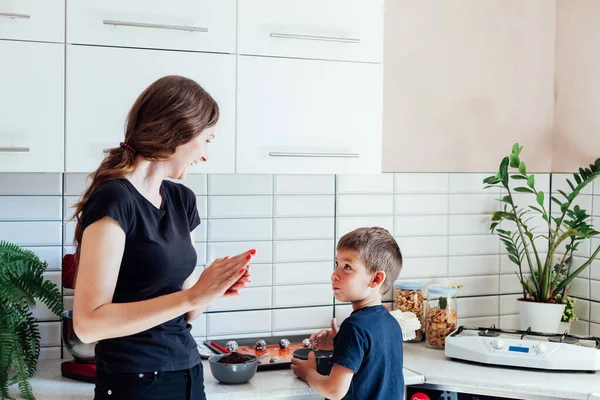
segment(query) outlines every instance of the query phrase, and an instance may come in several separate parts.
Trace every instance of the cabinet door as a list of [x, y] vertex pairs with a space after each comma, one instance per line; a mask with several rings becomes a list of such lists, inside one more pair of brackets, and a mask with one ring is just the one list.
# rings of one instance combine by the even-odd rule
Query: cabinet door
[[65, 22], [65, 0], [0, 0], [0, 39], [9, 39], [54, 42], [64, 42]]
[[0, 41], [0, 106], [2, 113], [0, 119], [0, 172], [62, 172], [64, 165], [64, 44]]
[[198, 165], [193, 172], [210, 173], [218, 172], [229, 173], [234, 172], [235, 55], [227, 55], [117, 48], [78, 46], [67, 46], [67, 57], [66, 105], [67, 109], [66, 130], [66, 172], [89, 172], [96, 169], [104, 156], [103, 149], [117, 146], [124, 137], [124, 128], [127, 115], [135, 100], [143, 90], [158, 78], [168, 75], [181, 75], [195, 80], [213, 96], [220, 106], [220, 120], [217, 126], [215, 139], [209, 146], [209, 161]]
[[72, 0], [67, 2], [67, 42], [73, 44], [87, 44], [132, 47], [235, 53], [236, 11], [236, 0], [172, 0], [168, 1], [152, 0]]
[[383, 0], [251, 0], [240, 0], [238, 14], [238, 48], [240, 54], [277, 56], [322, 59], [351, 60], [369, 62], [382, 62], [384, 7]]
[[377, 64], [335, 62], [311, 60], [253, 57], [238, 57], [237, 173], [376, 173], [381, 171], [382, 89], [382, 68]]

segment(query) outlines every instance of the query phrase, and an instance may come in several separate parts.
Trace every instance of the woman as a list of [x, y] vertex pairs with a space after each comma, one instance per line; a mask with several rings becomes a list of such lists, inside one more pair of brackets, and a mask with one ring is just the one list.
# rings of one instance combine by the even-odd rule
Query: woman
[[97, 371], [95, 399], [205, 399], [201, 359], [188, 323], [203, 313], [209, 304], [220, 297], [235, 295], [250, 282], [249, 264], [254, 250], [229, 258], [216, 259], [197, 280], [193, 273], [197, 259], [194, 247], [194, 230], [200, 223], [194, 193], [187, 187], [164, 178], [184, 179], [190, 166], [207, 159], [207, 145], [215, 134], [214, 129], [219, 117], [218, 105], [210, 95], [192, 80], [177, 76], [167, 76], [151, 84], [137, 99], [128, 115], [124, 142], [109, 151], [97, 170], [91, 174], [92, 182], [75, 206], [77, 222], [75, 237], [78, 266], [74, 304], [74, 328], [81, 340], [87, 343], [98, 341], [95, 350]]

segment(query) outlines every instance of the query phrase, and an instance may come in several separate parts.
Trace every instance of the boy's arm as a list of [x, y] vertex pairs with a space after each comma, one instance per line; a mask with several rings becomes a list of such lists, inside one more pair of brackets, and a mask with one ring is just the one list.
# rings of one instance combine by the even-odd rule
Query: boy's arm
[[348, 392], [354, 373], [353, 371], [338, 364], [334, 364], [329, 376], [323, 376], [313, 369], [309, 370], [306, 377], [306, 381], [312, 389], [316, 391], [319, 395], [331, 400], [342, 399]]

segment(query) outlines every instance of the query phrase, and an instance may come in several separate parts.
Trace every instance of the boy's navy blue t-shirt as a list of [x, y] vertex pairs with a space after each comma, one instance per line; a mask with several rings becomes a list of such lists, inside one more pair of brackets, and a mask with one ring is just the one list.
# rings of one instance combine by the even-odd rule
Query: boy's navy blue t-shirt
[[330, 362], [340, 365], [353, 371], [354, 375], [348, 392], [343, 399], [378, 400], [403, 399], [404, 393], [402, 332], [398, 322], [383, 305], [376, 305], [356, 310], [342, 323], [338, 332], [334, 338], [334, 353]]

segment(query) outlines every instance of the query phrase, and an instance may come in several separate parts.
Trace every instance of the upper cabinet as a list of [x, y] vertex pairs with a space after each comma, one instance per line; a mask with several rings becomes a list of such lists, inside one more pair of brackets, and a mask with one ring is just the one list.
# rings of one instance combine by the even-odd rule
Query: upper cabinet
[[59, 44], [10, 41], [0, 40], [0, 109], [2, 113], [0, 120], [0, 172], [62, 172], [64, 167], [64, 46]]
[[240, 54], [250, 55], [274, 56], [381, 63], [383, 53], [383, 34], [384, 0], [240, 0], [238, 6], [238, 50]]
[[236, 45], [236, 0], [173, 0], [169, 1], [153, 0], [69, 0], [67, 4], [67, 42], [73, 44], [85, 44], [144, 48], [169, 49], [229, 53], [235, 53]]
[[215, 98], [221, 110], [214, 141], [210, 144], [208, 161], [194, 168], [195, 173], [261, 173], [318, 174], [381, 172], [384, 0], [19, 0], [0, 0], [0, 106], [9, 112], [0, 119], [0, 172], [11, 171], [89, 173], [99, 166], [108, 148], [116, 147], [123, 140], [127, 115], [137, 97], [154, 81], [166, 75], [181, 75], [195, 80]]
[[[0, 0], [0, 39], [25, 40], [34, 41], [57, 42], [64, 42], [65, 22], [65, 0]], [[1, 57], [0, 58], [4, 62], [5, 58]]]
[[164, 52], [154, 50], [89, 46], [67, 46], [67, 72], [66, 105], [67, 109], [66, 130], [66, 172], [87, 172], [95, 170], [101, 162], [106, 148], [117, 147], [124, 137], [124, 130], [127, 114], [138, 96], [155, 80], [166, 75], [181, 75], [196, 81], [214, 97], [220, 108], [220, 120], [216, 128], [216, 136], [209, 148], [209, 160], [191, 171], [195, 172], [216, 173], [234, 173], [235, 125], [235, 55], [183, 52]]
[[355, 63], [342, 63], [317, 60], [299, 60], [280, 58], [248, 57], [242, 56], [238, 61], [237, 173], [380, 173], [381, 161], [382, 70], [379, 64]]

